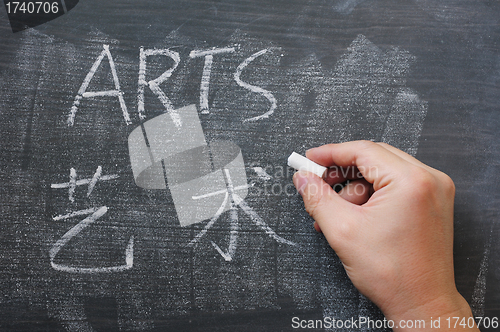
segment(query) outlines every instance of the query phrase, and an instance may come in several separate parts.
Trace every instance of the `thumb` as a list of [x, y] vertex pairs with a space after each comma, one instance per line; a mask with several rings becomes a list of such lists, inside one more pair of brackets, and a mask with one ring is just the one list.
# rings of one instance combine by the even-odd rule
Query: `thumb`
[[313, 173], [305, 171], [300, 171], [294, 174], [293, 179], [294, 184], [303, 199], [306, 210], [318, 224], [326, 236], [327, 231], [335, 232], [334, 230], [339, 222], [345, 222], [349, 219], [347, 214], [356, 206], [341, 197], [322, 179]]

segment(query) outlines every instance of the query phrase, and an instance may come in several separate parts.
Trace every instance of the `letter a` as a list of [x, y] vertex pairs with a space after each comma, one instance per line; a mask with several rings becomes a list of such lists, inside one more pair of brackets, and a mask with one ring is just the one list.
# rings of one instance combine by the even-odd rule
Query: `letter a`
[[[82, 84], [75, 99], [68, 118], [67, 122], [70, 127], [74, 125], [75, 116], [82, 98], [100, 97], [105, 96], [118, 97], [122, 111], [124, 119], [127, 125], [131, 124], [131, 122], [123, 96], [116, 71], [115, 64], [109, 50], [109, 45], [103, 44], [104, 49], [94, 63]], [[90, 82], [105, 56], [107, 56], [110, 66], [115, 86], [115, 90], [102, 91], [90, 92], [86, 92]]]

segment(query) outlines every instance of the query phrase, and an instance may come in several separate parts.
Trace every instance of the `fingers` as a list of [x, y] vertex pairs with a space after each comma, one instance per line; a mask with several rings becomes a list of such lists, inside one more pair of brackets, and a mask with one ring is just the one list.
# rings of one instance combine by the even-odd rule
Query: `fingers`
[[[370, 183], [363, 179], [351, 181], [337, 194], [342, 198], [348, 202], [353, 203], [351, 204], [361, 205], [367, 202], [373, 190], [373, 188]], [[321, 228], [317, 222], [315, 222], [314, 227], [316, 231], [321, 232]]]
[[339, 196], [352, 204], [361, 205], [367, 202], [370, 197], [371, 191], [372, 191], [372, 187], [370, 183], [363, 179], [351, 181], [339, 192]]
[[324, 179], [330, 186], [337, 184], [345, 182], [347, 180], [359, 179], [363, 177], [357, 168], [353, 166], [344, 168], [339, 166], [335, 166], [328, 169]]
[[381, 142], [377, 142], [376, 144], [384, 148], [398, 156], [403, 159], [417, 166], [425, 168], [429, 170], [433, 168], [426, 165], [418, 160], [412, 156], [390, 145], [386, 143]]
[[330, 144], [311, 149], [306, 152], [306, 157], [321, 165], [329, 167], [332, 166], [339, 166], [344, 168], [356, 166], [359, 171], [368, 182], [373, 184], [376, 191], [390, 183], [395, 176], [407, 170], [408, 162], [393, 152], [376, 143], [369, 141], [354, 141], [338, 144]]
[[446, 188], [450, 191], [455, 192], [455, 186], [452, 180], [448, 175], [437, 169], [431, 167], [421, 162], [415, 158], [396, 148], [385, 143], [376, 143], [379, 145], [395, 154], [399, 156], [403, 159], [416, 166], [424, 169], [436, 177], [436, 181], [438, 181], [444, 184]]
[[294, 174], [293, 179], [294, 185], [302, 196], [306, 210], [311, 216], [315, 220], [314, 227], [316, 231], [324, 233], [335, 250], [335, 243], [342, 240], [337, 236], [338, 232], [339, 223], [346, 223], [357, 224], [357, 212], [355, 206], [363, 204], [368, 200], [373, 189], [372, 185], [364, 179], [356, 180], [352, 181], [343, 188], [338, 194], [324, 181], [314, 174], [304, 171], [300, 171]]
[[[325, 181], [312, 173], [304, 172], [297, 172], [294, 176], [293, 180], [296, 187], [303, 198], [306, 210], [315, 220], [314, 228], [325, 235], [334, 249], [342, 241], [338, 234], [348, 229], [358, 229], [361, 214], [360, 206], [368, 202], [373, 192], [388, 185], [402, 175], [406, 175], [417, 167], [420, 168], [431, 169], [406, 153], [386, 144], [367, 141], [356, 141], [337, 144], [331, 144], [308, 150], [305, 156], [321, 165], [330, 167]], [[332, 185], [343, 182], [347, 179], [351, 180], [338, 194], [332, 189]]]
[[[361, 205], [367, 202], [371, 195], [373, 191], [372, 185], [362, 178], [361, 180], [357, 180], [349, 182], [346, 186], [339, 191], [338, 195], [345, 200], [350, 203], [358, 205]], [[315, 220], [314, 224], [314, 228], [317, 232], [322, 233], [321, 228]]]
[[334, 234], [339, 222], [348, 222], [353, 219], [352, 210], [355, 205], [344, 199], [338, 194], [324, 181], [316, 175], [312, 173], [304, 171], [300, 171], [294, 174], [293, 179], [294, 185], [302, 196], [306, 210], [317, 223], [317, 226], [326, 234]]

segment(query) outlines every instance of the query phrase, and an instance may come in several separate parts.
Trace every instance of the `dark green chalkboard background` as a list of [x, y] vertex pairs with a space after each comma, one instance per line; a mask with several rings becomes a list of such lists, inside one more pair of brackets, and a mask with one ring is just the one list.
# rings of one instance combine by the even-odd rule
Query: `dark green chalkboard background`
[[[286, 158], [293, 150], [302, 153], [308, 148], [325, 143], [357, 139], [384, 140], [414, 154], [420, 160], [451, 175], [457, 186], [455, 216], [455, 269], [458, 289], [473, 307], [476, 316], [500, 317], [500, 22], [499, 1], [417, 0], [170, 1], [82, 0], [69, 13], [37, 27], [13, 34], [5, 10], [0, 8], [0, 329], [13, 331], [290, 331], [294, 315], [303, 319], [368, 317], [381, 320], [381, 313], [355, 290], [334, 253], [320, 234], [315, 233], [298, 195], [290, 189], [291, 172], [287, 172]], [[239, 210], [239, 243], [232, 261], [227, 263], [210, 242], [228, 247], [230, 227], [227, 212], [194, 248], [186, 245], [207, 222], [180, 228], [169, 192], [139, 189], [134, 183], [127, 148], [128, 134], [141, 124], [137, 109], [139, 49], [169, 49], [180, 54], [179, 67], [161, 87], [176, 108], [199, 103], [203, 58], [189, 58], [190, 51], [235, 47], [235, 53], [214, 56], [208, 101], [211, 112], [199, 116], [207, 140], [231, 140], [242, 149], [250, 189], [245, 202], [280, 236], [300, 245], [295, 247], [276, 242]], [[74, 274], [53, 270], [48, 252], [60, 237], [85, 217], [55, 221], [54, 216], [105, 205], [110, 209], [104, 217], [77, 236], [56, 259], [82, 266], [106, 266], [123, 264], [125, 248], [132, 235], [134, 240], [134, 266], [129, 271], [101, 274]], [[83, 98], [72, 127], [66, 122], [79, 88], [104, 46], [109, 46], [132, 124], [125, 124], [117, 97]], [[91, 178], [100, 165], [104, 175], [115, 174], [118, 179], [98, 182], [91, 196], [86, 197], [87, 186], [77, 186], [72, 203], [66, 190], [52, 188], [52, 184], [68, 182], [71, 167], [77, 171], [78, 179]], [[241, 80], [271, 92], [276, 100], [276, 110], [267, 118], [252, 122], [243, 120], [268, 112], [271, 101], [236, 84], [233, 74], [244, 60], [265, 48], [267, 52], [253, 61], [242, 71]], [[104, 59], [89, 86], [89, 91], [114, 90], [108, 58]], [[162, 56], [148, 59], [148, 80], [157, 77], [173, 64]], [[146, 121], [166, 111], [149, 89], [145, 95]], [[254, 167], [264, 168], [271, 177], [259, 177]]]

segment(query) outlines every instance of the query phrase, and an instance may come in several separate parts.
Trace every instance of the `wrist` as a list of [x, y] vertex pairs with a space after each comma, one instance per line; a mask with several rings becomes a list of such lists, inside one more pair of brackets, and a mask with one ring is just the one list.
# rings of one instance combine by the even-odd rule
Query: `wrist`
[[472, 323], [473, 317], [470, 307], [465, 299], [458, 292], [444, 295], [438, 297], [433, 300], [405, 311], [397, 311], [385, 313], [388, 320], [391, 320], [395, 323], [394, 332], [419, 331], [476, 331], [480, 330]]

